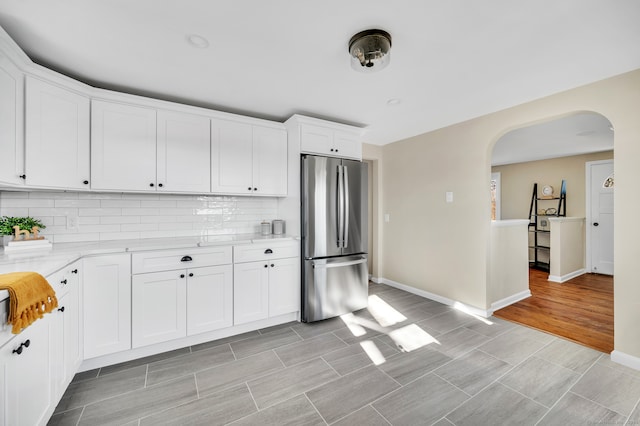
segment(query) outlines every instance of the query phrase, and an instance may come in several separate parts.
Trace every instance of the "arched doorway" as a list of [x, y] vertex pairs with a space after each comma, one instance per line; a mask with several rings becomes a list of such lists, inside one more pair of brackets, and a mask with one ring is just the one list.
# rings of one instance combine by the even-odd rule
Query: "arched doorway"
[[[553, 333], [606, 352], [613, 350], [613, 281], [611, 277], [588, 274], [585, 253], [593, 251], [584, 244], [591, 222], [584, 222], [590, 215], [588, 177], [588, 163], [613, 162], [613, 128], [605, 116], [591, 112], [580, 112], [513, 130], [502, 136], [495, 144], [492, 157], [492, 176], [499, 173], [501, 186], [501, 208], [500, 215], [502, 219], [529, 219], [529, 249], [531, 265], [537, 268], [530, 271], [530, 286], [532, 297], [495, 312], [496, 315]], [[559, 217], [555, 204], [562, 181], [567, 185], [566, 218]], [[549, 194], [542, 194], [542, 187], [548, 188]], [[531, 192], [537, 183], [537, 195]], [[534, 201], [540, 210], [534, 210]], [[581, 300], [574, 304], [577, 297]]]

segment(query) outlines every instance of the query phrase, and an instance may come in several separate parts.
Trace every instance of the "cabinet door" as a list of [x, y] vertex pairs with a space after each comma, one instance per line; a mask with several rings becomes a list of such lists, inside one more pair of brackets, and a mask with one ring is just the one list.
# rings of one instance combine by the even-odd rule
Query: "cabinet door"
[[83, 298], [84, 358], [86, 359], [130, 349], [131, 345], [131, 263], [129, 254], [116, 254], [84, 258], [83, 263]]
[[179, 338], [186, 336], [186, 272], [182, 270], [134, 275], [132, 279], [132, 347], [135, 348]]
[[[4, 385], [2, 398], [0, 416], [2, 420], [0, 424], [8, 426], [19, 425], [38, 425], [46, 423], [52, 403], [52, 391], [53, 381], [51, 373], [52, 348], [50, 330], [53, 321], [48, 315], [36, 321], [0, 349], [0, 366], [4, 366], [4, 373], [0, 373], [0, 383], [4, 374]], [[18, 349], [22, 345], [21, 354], [13, 351]]]
[[265, 262], [250, 262], [252, 263], [234, 264], [234, 325], [246, 323], [266, 318], [268, 317], [269, 292], [268, 277], [268, 264]]
[[233, 322], [233, 269], [232, 265], [219, 266], [189, 269], [187, 285], [187, 335], [191, 335], [232, 326]]
[[222, 194], [252, 194], [254, 190], [252, 173], [253, 163], [253, 134], [251, 125], [222, 120], [211, 120], [211, 192]]
[[287, 196], [287, 132], [284, 130], [253, 126], [253, 184], [256, 195], [283, 196]]
[[53, 328], [53, 341], [54, 355], [53, 359], [54, 392], [54, 403], [56, 403], [62, 395], [73, 378], [82, 360], [80, 346], [80, 331], [79, 324], [80, 320], [79, 309], [79, 290], [77, 287], [71, 289], [60, 299], [58, 308], [52, 312]]
[[164, 111], [157, 111], [157, 177], [158, 191], [172, 191], [205, 193], [210, 192], [210, 122], [209, 118], [193, 115]]
[[89, 189], [90, 166], [89, 149], [90, 103], [89, 98], [29, 76], [26, 79], [26, 179], [27, 185], [71, 189]]
[[300, 281], [300, 258], [288, 258], [286, 259], [278, 259], [271, 262], [269, 270], [269, 316], [275, 316], [288, 313], [300, 311], [300, 290], [301, 286]]
[[2, 155], [3, 163], [0, 169], [0, 181], [11, 184], [18, 185], [24, 184], [24, 180], [20, 176], [24, 176], [24, 134], [23, 130], [24, 110], [24, 77], [22, 72], [6, 57], [0, 51], [0, 151]]
[[300, 128], [301, 148], [301, 152], [314, 154], [327, 155], [334, 154], [329, 150], [333, 149], [333, 130], [327, 128], [305, 124], [301, 124]]
[[334, 131], [334, 142], [333, 146], [334, 150], [333, 154], [340, 157], [349, 158], [360, 160], [362, 159], [362, 143], [358, 136], [346, 132]]
[[150, 191], [155, 191], [156, 181], [156, 111], [152, 109], [103, 101], [91, 100], [91, 189]]

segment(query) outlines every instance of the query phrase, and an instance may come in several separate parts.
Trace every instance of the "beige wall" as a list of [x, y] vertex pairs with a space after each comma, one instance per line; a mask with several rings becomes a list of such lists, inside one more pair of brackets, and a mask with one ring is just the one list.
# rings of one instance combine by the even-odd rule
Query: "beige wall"
[[585, 222], [584, 218], [571, 217], [561, 218], [550, 218], [551, 229], [550, 236], [550, 281], [565, 282], [568, 276], [572, 277], [583, 272], [585, 267]]
[[[490, 217], [490, 159], [493, 146], [500, 137], [513, 129], [558, 118], [580, 111], [593, 111], [606, 116], [615, 128], [614, 138], [616, 185], [615, 212], [615, 350], [640, 358], [640, 290], [634, 265], [640, 258], [640, 246], [635, 243], [640, 237], [640, 229], [637, 225], [637, 213], [640, 209], [637, 186], [640, 181], [640, 122], [640, 69], [632, 72], [574, 89], [381, 147], [384, 160], [381, 169], [384, 213], [390, 213], [390, 221], [383, 226], [384, 253], [380, 267], [385, 278], [484, 309], [489, 307], [486, 284]], [[445, 203], [445, 191], [454, 192], [454, 203]]]
[[529, 290], [529, 266], [527, 242], [529, 233], [527, 220], [502, 220], [491, 222], [487, 286], [488, 302], [491, 305], [517, 295], [521, 296]]
[[[539, 193], [544, 185], [549, 185], [553, 186], [555, 193], [559, 193], [561, 181], [566, 179], [567, 189], [567, 216], [585, 217], [585, 163], [589, 161], [613, 159], [613, 150], [605, 152], [573, 156], [492, 167], [492, 172], [501, 172], [501, 219], [528, 219], [533, 184], [537, 182]], [[557, 207], [557, 201], [545, 201], [538, 207]]]
[[369, 239], [371, 248], [369, 255], [370, 263], [370, 272], [373, 280], [377, 282], [379, 278], [384, 276], [382, 272], [382, 261], [383, 245], [382, 240], [383, 236], [382, 211], [383, 190], [380, 184], [382, 180], [382, 147], [365, 143], [363, 146], [363, 159], [369, 163], [371, 178], [371, 192], [372, 198], [370, 202], [371, 206], [370, 217], [371, 223]]

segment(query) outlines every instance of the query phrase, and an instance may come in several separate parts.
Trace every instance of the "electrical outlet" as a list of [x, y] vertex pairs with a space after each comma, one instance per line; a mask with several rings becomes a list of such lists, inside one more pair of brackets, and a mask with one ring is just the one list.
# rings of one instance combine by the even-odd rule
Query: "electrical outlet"
[[388, 213], [384, 214], [384, 222], [390, 222], [390, 215], [391, 214]]
[[78, 216], [72, 215], [68, 215], [66, 218], [67, 225], [67, 229], [73, 230], [77, 230], [78, 229], [79, 223]]

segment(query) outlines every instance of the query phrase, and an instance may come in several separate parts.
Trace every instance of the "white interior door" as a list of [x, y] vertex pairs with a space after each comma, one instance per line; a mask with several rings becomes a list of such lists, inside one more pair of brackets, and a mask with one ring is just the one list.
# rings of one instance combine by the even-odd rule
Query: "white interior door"
[[613, 243], [614, 221], [614, 169], [613, 160], [604, 160], [586, 163], [587, 182], [588, 186], [587, 191], [587, 267], [590, 272], [613, 275], [614, 271], [613, 253], [614, 249]]

